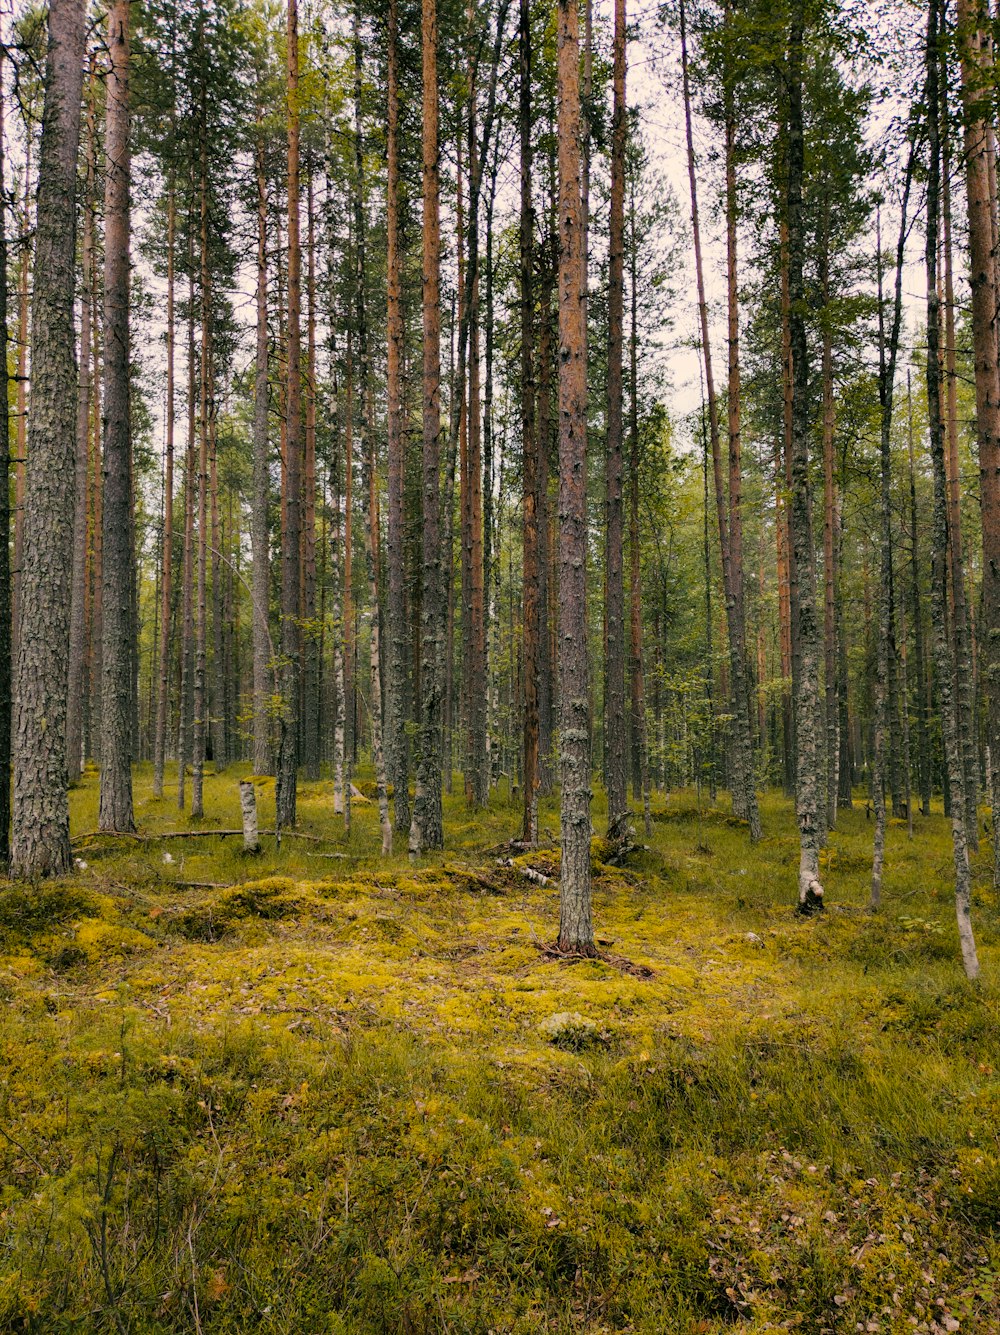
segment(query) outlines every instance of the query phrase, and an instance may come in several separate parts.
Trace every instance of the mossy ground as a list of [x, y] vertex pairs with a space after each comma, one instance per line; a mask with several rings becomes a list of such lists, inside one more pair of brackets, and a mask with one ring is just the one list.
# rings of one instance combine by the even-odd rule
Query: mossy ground
[[[765, 841], [755, 849], [721, 810], [698, 820], [689, 794], [658, 803], [652, 845], [619, 870], [598, 863], [593, 911], [607, 959], [566, 964], [542, 952], [557, 930], [557, 885], [535, 885], [483, 851], [514, 834], [518, 814], [500, 799], [487, 815], [470, 817], [458, 797], [447, 803], [447, 852], [411, 868], [403, 855], [380, 861], [374, 808], [356, 804], [351, 844], [343, 843], [326, 784], [302, 786], [300, 830], [330, 841], [289, 840], [248, 861], [235, 840], [84, 841], [76, 876], [60, 884], [0, 891], [0, 1329], [45, 1332], [643, 1332], [1000, 1331], [1000, 1026], [1000, 945], [985, 848], [976, 865], [976, 921], [985, 981], [971, 988], [961, 976], [950, 894], [949, 832], [941, 815], [889, 831], [886, 908], [874, 919], [865, 910], [871, 831], [862, 811], [843, 813], [826, 858], [827, 914], [804, 922], [794, 915], [796, 836], [787, 803], [765, 802]], [[137, 821], [147, 833], [186, 827], [173, 799], [152, 800], [148, 770], [137, 771]], [[239, 825], [236, 772], [207, 779], [205, 829]], [[75, 831], [96, 824], [96, 776], [73, 793]], [[541, 827], [557, 830], [556, 807], [543, 802]], [[274, 795], [262, 787], [262, 824], [269, 824]], [[542, 851], [530, 864], [545, 869], [558, 854]]]

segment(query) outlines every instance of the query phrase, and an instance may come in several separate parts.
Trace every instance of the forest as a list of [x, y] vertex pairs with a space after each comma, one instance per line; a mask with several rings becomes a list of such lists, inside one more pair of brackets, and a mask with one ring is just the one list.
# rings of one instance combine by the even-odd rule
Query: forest
[[0, 321], [8, 371], [0, 515], [0, 1332], [441, 1335], [1000, 1332], [1000, 561], [1000, 10], [975, 0], [13, 0], [0, 6]]

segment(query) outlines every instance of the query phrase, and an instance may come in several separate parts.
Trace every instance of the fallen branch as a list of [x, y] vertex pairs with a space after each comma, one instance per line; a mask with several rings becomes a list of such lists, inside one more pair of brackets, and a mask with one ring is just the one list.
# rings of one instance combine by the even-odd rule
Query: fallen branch
[[[172, 831], [139, 833], [119, 833], [107, 831], [91, 831], [75, 836], [71, 842], [75, 845], [98, 838], [129, 839], [139, 842], [174, 839], [242, 837], [244, 833], [243, 829], [229, 829], [177, 830]], [[333, 842], [308, 833], [283, 829], [281, 833], [281, 838], [294, 838], [315, 843]], [[259, 831], [261, 836], [274, 837], [277, 832], [273, 829]]]
[[552, 882], [550, 878], [532, 867], [520, 866], [511, 858], [497, 859], [497, 865], [506, 869], [511, 870], [532, 882], [546, 887]]

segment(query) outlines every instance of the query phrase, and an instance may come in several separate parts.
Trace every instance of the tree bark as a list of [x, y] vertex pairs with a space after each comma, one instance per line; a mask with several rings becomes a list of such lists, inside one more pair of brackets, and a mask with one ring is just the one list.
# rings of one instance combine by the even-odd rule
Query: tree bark
[[895, 711], [894, 689], [895, 643], [894, 566], [892, 554], [891, 435], [897, 355], [902, 316], [902, 287], [907, 229], [907, 213], [913, 166], [914, 153], [912, 143], [907, 164], [901, 208], [901, 219], [895, 259], [895, 279], [892, 322], [887, 348], [884, 333], [884, 309], [882, 299], [882, 260], [880, 235], [877, 261], [879, 310], [880, 486], [880, 598], [877, 658], [873, 771], [873, 802], [875, 818], [871, 903], [873, 909], [880, 908], [886, 822], [885, 789], [886, 770], [885, 759], [887, 708], [890, 718]]
[[623, 415], [624, 230], [626, 125], [626, 63], [625, 0], [614, 0], [613, 93], [609, 236], [608, 337], [605, 480], [606, 500], [605, 581], [606, 657], [605, 661], [605, 740], [609, 838], [627, 838], [628, 816], [626, 759], [624, 581]]
[[39, 172], [31, 361], [33, 379], [26, 465], [20, 621], [15, 677], [13, 721], [13, 759], [14, 777], [12, 867], [14, 875], [29, 879], [66, 872], [71, 864], [65, 742], [71, 563], [74, 508], [77, 375], [73, 321], [76, 203], [84, 40], [83, 7], [79, 0], [50, 0]]
[[320, 778], [319, 683], [319, 658], [316, 619], [316, 460], [315, 253], [313, 180], [310, 170], [307, 180], [306, 357], [304, 431], [303, 519], [302, 532], [303, 703], [302, 734], [303, 755], [302, 760], [307, 780], [316, 781]]
[[[10, 535], [10, 412], [1, 412], [0, 417], [0, 874], [8, 867], [10, 856], [11, 778], [11, 744], [12, 628]], [[4, 370], [5, 402], [9, 403], [8, 256], [6, 233], [6, 218], [0, 206], [0, 341]], [[6, 200], [4, 178], [4, 58], [0, 55], [0, 200]]]
[[536, 433], [534, 358], [534, 215], [532, 203], [531, 74], [532, 53], [530, 0], [519, 0], [519, 122], [520, 168], [519, 272], [520, 302], [520, 402], [523, 480], [522, 603], [522, 670], [524, 685], [522, 841], [532, 847], [538, 839], [537, 804], [539, 774], [539, 711], [538, 688], [540, 636], [538, 511], [539, 507], [538, 453]]
[[[937, 282], [937, 242], [940, 178], [939, 136], [936, 111], [938, 103], [938, 0], [929, 0], [926, 54], [929, 156], [925, 260], [927, 280], [927, 336], [926, 387], [934, 484], [932, 609], [937, 687], [946, 765], [952, 794], [951, 817], [955, 874], [956, 914], [964, 969], [969, 980], [979, 977], [979, 967], [971, 920], [971, 876], [965, 826], [963, 770], [952, 685], [954, 664], [947, 628], [947, 493], [944, 457], [945, 445], [941, 412], [940, 321]], [[995, 336], [992, 331], [993, 308], [984, 309], [983, 290], [992, 293], [992, 241], [988, 189], [984, 199], [981, 188], [985, 178], [981, 136], [971, 135], [968, 121], [966, 148], [972, 258], [972, 284], [977, 373], [977, 407], [985, 411], [978, 421], [981, 452], [986, 435], [993, 427], [997, 392]], [[993, 382], [981, 385], [981, 358], [992, 354]], [[994, 431], [980, 464], [985, 470], [998, 437]], [[959, 0], [959, 24], [969, 17], [963, 0]], [[968, 75], [968, 47], [963, 47], [963, 76]], [[982, 246], [987, 236], [990, 248], [984, 256]], [[966, 101], [966, 115], [975, 108]]]
[[559, 948], [566, 952], [593, 955], [596, 951], [591, 916], [590, 838], [591, 758], [587, 647], [586, 568], [586, 461], [587, 383], [585, 324], [586, 258], [581, 193], [580, 103], [578, 17], [576, 0], [559, 0], [557, 17], [559, 201], [559, 583], [559, 659], [561, 811], [561, 851]]
[[76, 446], [76, 498], [74, 522], [67, 716], [67, 766], [70, 785], [79, 781], [83, 765], [83, 721], [86, 680], [85, 664], [87, 623], [87, 540], [88, 536], [91, 387], [91, 292], [94, 260], [93, 205], [96, 176], [92, 69], [88, 85], [86, 170], [81, 253], [81, 277], [79, 381]]
[[272, 688], [269, 622], [270, 586], [268, 512], [269, 490], [269, 380], [267, 245], [267, 185], [262, 124], [256, 150], [258, 211], [257, 220], [256, 346], [253, 437], [253, 495], [251, 519], [252, 564], [253, 720], [253, 764], [255, 774], [270, 774], [273, 766], [272, 732], [269, 706]]
[[200, 818], [204, 815], [203, 784], [209, 725], [209, 703], [207, 673], [208, 563], [209, 418], [211, 368], [212, 364], [211, 275], [209, 262], [207, 128], [205, 122], [205, 96], [202, 92], [199, 197], [200, 227], [200, 340], [198, 431], [196, 585], [194, 607], [193, 735], [191, 817]]
[[399, 99], [398, 0], [389, 0], [387, 24], [388, 55], [386, 228], [387, 232], [387, 372], [388, 498], [387, 535], [388, 557], [388, 737], [388, 769], [393, 788], [394, 826], [398, 833], [408, 832], [410, 822], [409, 787], [408, 689], [408, 625], [406, 603], [405, 502], [405, 435], [402, 376], [405, 342], [402, 291], [402, 263], [399, 222]]
[[300, 181], [299, 144], [299, 94], [298, 11], [297, 0], [287, 0], [287, 175], [288, 241], [287, 454], [285, 496], [286, 519], [282, 557], [282, 710], [276, 794], [278, 824], [284, 828], [296, 824], [298, 741], [300, 582], [300, 507], [302, 438], [300, 313], [301, 309], [299, 189]]
[[193, 717], [193, 691], [194, 600], [193, 581], [195, 560], [194, 547], [194, 511], [196, 480], [196, 418], [194, 309], [193, 225], [190, 216], [188, 222], [188, 326], [187, 335], [188, 391], [188, 412], [184, 494], [184, 542], [182, 564], [182, 631], [180, 649], [180, 674], [178, 708], [178, 808], [184, 810], [186, 786], [186, 767], [191, 754], [190, 733]]
[[172, 175], [168, 187], [167, 214], [167, 255], [165, 447], [161, 552], [161, 627], [154, 746], [154, 797], [162, 798], [166, 749], [171, 651], [173, 544], [174, 437], [175, 427], [175, 337], [174, 333], [176, 204], [174, 184]]
[[132, 605], [134, 553], [132, 539], [132, 448], [130, 424], [130, 261], [129, 32], [129, 0], [115, 0], [108, 17], [108, 41], [111, 63], [106, 82], [106, 126], [104, 371], [103, 544], [102, 728], [99, 830], [128, 833], [134, 830], [131, 772], [132, 748]]
[[798, 689], [795, 693], [796, 775], [796, 806], [800, 836], [798, 903], [800, 912], [811, 912], [823, 905], [823, 890], [819, 876], [820, 813], [818, 806], [818, 752], [816, 730], [819, 717], [818, 634], [809, 470], [808, 350], [807, 345], [804, 278], [805, 234], [802, 197], [804, 170], [803, 76], [804, 0], [796, 0], [792, 7], [788, 53], [787, 225], [790, 353], [792, 360], [792, 430], [790, 528], [798, 590], [798, 632], [800, 663]]
[[[988, 704], [988, 737], [992, 766], [1000, 764], [1000, 378], [996, 316], [998, 298], [992, 218], [993, 198], [990, 184], [988, 118], [992, 113], [990, 94], [993, 59], [988, 36], [991, 20], [988, 8], [971, 0], [959, 0], [957, 13], [962, 82], [963, 133], [971, 270], [972, 322], [983, 547], [982, 619], [983, 672]], [[953, 557], [961, 561], [961, 529], [951, 532]], [[969, 690], [970, 666], [966, 665], [964, 690]], [[958, 521], [957, 503], [951, 517], [953, 527]], [[960, 584], [953, 578], [953, 589], [957, 597]], [[989, 787], [996, 787], [996, 777], [992, 774]], [[938, 119], [932, 113], [927, 122]]]
[[630, 288], [631, 310], [630, 363], [630, 475], [629, 479], [630, 619], [631, 711], [633, 798], [643, 800], [645, 837], [651, 837], [650, 788], [642, 634], [641, 558], [639, 514], [639, 496], [641, 451], [638, 418], [638, 311], [637, 259], [639, 241], [636, 230], [635, 201], [635, 184], [633, 180], [630, 195]]
[[423, 410], [420, 713], [420, 748], [409, 840], [410, 856], [443, 845], [441, 777], [443, 599], [441, 586], [440, 493], [440, 256], [437, 51], [438, 35], [436, 0], [422, 0], [423, 123], [422, 128], [423, 180]]
[[[708, 324], [708, 314], [701, 246], [686, 35], [686, 8], [683, 0], [680, 9], [682, 64], [689, 185], [702, 346], [709, 414], [709, 426], [727, 622], [735, 744], [733, 749], [734, 769], [731, 781], [734, 813], [748, 822], [752, 842], [762, 834], [756, 793], [750, 716], [745, 633], [741, 633], [742, 583], [742, 529], [739, 517], [736, 523], [740, 537], [740, 567], [737, 571], [733, 558], [731, 522], [727, 510], [722, 465], [719, 414], [712, 363]], [[735, 373], [735, 404], [731, 404], [737, 436], [730, 440], [730, 477], [740, 474], [739, 424], [738, 319], [735, 290], [736, 272], [735, 231], [735, 175], [727, 184], [727, 212], [733, 220], [727, 231], [729, 290], [729, 336], [731, 377]], [[734, 513], [739, 514], [739, 482]]]

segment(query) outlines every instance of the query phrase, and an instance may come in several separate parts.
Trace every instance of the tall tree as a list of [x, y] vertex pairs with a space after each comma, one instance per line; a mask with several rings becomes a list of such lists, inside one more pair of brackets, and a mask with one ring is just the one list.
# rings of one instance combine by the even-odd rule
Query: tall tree
[[[702, 351], [704, 365], [715, 493], [726, 607], [735, 739], [732, 787], [734, 812], [748, 821], [751, 839], [757, 840], [761, 834], [759, 810], [756, 794], [752, 736], [749, 713], [745, 635], [741, 635], [738, 613], [743, 598], [735, 593], [737, 580], [742, 587], [743, 572], [734, 569], [722, 460], [720, 423], [709, 335], [707, 298], [702, 256], [691, 104], [690, 79], [687, 50], [686, 4], [681, 0], [680, 19], [683, 92], [688, 171]], [[735, 235], [729, 268], [735, 274]]]
[[269, 614], [270, 588], [268, 515], [269, 485], [269, 379], [267, 234], [268, 226], [268, 207], [264, 131], [259, 117], [256, 147], [257, 228], [256, 341], [254, 395], [253, 448], [253, 495], [251, 520], [252, 568], [253, 722], [253, 761], [255, 774], [269, 774], [273, 765], [269, 703], [271, 692]]
[[80, 332], [76, 470], [76, 505], [74, 522], [69, 664], [69, 690], [67, 708], [67, 764], [70, 784], [79, 780], [83, 764], [83, 724], [86, 684], [84, 665], [86, 642], [87, 582], [90, 438], [91, 420], [91, 293], [94, 275], [94, 194], [96, 187], [96, 162], [93, 54], [88, 77], [86, 167], [82, 214]]
[[131, 726], [133, 533], [132, 520], [132, 453], [129, 400], [130, 352], [129, 324], [130, 280], [129, 9], [129, 0], [115, 0], [108, 16], [109, 71], [106, 83], [105, 274], [104, 352], [103, 553], [102, 727], [99, 829], [126, 833], [134, 830], [131, 772], [132, 746]]
[[[9, 411], [0, 414], [0, 872], [8, 866], [10, 855], [11, 777], [11, 635], [12, 625], [10, 553], [10, 434]], [[8, 257], [4, 206], [0, 205], [0, 337], [5, 393], [9, 395], [9, 343], [7, 282], [8, 278]], [[4, 58], [0, 55], [0, 200], [6, 200], [4, 181]]]
[[287, 15], [287, 200], [288, 214], [286, 452], [285, 489], [285, 526], [282, 555], [282, 718], [276, 790], [277, 815], [280, 826], [293, 826], [296, 819], [298, 739], [299, 660], [302, 424], [301, 375], [300, 129], [298, 23], [297, 0], [288, 0]]
[[397, 833], [408, 832], [410, 822], [409, 793], [409, 741], [406, 729], [408, 692], [404, 496], [405, 441], [402, 372], [405, 344], [402, 293], [402, 261], [400, 239], [399, 0], [389, 0], [387, 20], [387, 163], [386, 192], [387, 352], [386, 380], [387, 400], [388, 496], [387, 537], [388, 575], [388, 755], [389, 777], [393, 787], [394, 823]]
[[75, 501], [75, 431], [77, 380], [73, 311], [75, 281], [77, 162], [79, 148], [84, 46], [83, 4], [78, 0], [50, 0], [42, 131], [39, 163], [34, 290], [31, 341], [32, 389], [28, 431], [19, 637], [14, 679], [13, 756], [14, 777], [12, 863], [13, 874], [30, 879], [66, 872], [71, 864], [65, 742], [72, 536]]
[[519, 0], [519, 135], [520, 159], [519, 274], [520, 317], [520, 413], [523, 479], [522, 584], [524, 708], [523, 746], [523, 808], [522, 839], [529, 847], [538, 839], [537, 806], [539, 775], [539, 711], [538, 688], [541, 628], [540, 621], [540, 575], [538, 515], [540, 501], [536, 433], [534, 355], [534, 300], [533, 267], [534, 213], [532, 203], [532, 94], [531, 85], [532, 45], [530, 0]]
[[[927, 284], [927, 339], [926, 382], [934, 492], [933, 507], [932, 611], [937, 689], [947, 772], [951, 791], [951, 817], [955, 879], [956, 915], [964, 968], [968, 978], [975, 979], [980, 973], [971, 919], [971, 875], [965, 825], [963, 769], [953, 688], [954, 660], [947, 628], [947, 507], [944, 430], [941, 411], [940, 320], [937, 265], [940, 177], [937, 109], [939, 93], [938, 82], [939, 0], [929, 0], [926, 49], [929, 164], [928, 168], [925, 261]], [[973, 212], [970, 207], [970, 244], [976, 227], [992, 227], [988, 213]], [[977, 283], [993, 285], [973, 259], [973, 292], [978, 301]], [[979, 177], [969, 197], [978, 199]], [[989, 209], [988, 189], [985, 202]]]
[[[961, 72], [965, 174], [971, 272], [972, 329], [976, 399], [976, 433], [978, 447], [983, 548], [983, 613], [985, 632], [980, 638], [988, 707], [988, 731], [992, 792], [1000, 781], [1000, 361], [996, 317], [998, 296], [994, 230], [995, 188], [990, 179], [990, 118], [992, 114], [993, 67], [990, 34], [992, 19], [989, 7], [976, 0], [958, 0], [957, 13]], [[961, 549], [961, 533], [951, 533], [952, 546]], [[928, 124], [938, 119], [933, 112], [928, 115]], [[1000, 831], [994, 831], [994, 841], [1000, 841]], [[939, 0], [930, 0], [932, 9]]]
[[591, 747], [587, 646], [586, 560], [587, 536], [586, 493], [587, 377], [585, 346], [585, 301], [586, 261], [581, 191], [581, 140], [578, 14], [576, 0], [559, 0], [557, 18], [558, 88], [559, 226], [559, 693], [560, 708], [561, 848], [559, 948], [566, 953], [596, 954], [591, 915], [590, 822]]
[[626, 754], [624, 580], [623, 421], [624, 232], [626, 124], [626, 23], [625, 0], [614, 0], [613, 99], [609, 241], [606, 484], [605, 601], [606, 633], [605, 724], [609, 838], [625, 837], [628, 821]]
[[436, 0], [423, 0], [421, 29], [423, 82], [422, 114], [423, 202], [423, 403], [420, 703], [420, 749], [409, 841], [411, 855], [443, 845], [441, 763], [443, 676], [441, 659], [445, 610], [441, 579], [442, 565], [440, 497], [440, 329], [440, 228], [437, 59], [438, 31]]
[[788, 266], [789, 332], [792, 379], [790, 532], [798, 588], [797, 623], [800, 665], [795, 693], [796, 807], [800, 837], [798, 900], [800, 912], [811, 912], [822, 906], [823, 894], [818, 859], [821, 835], [819, 801], [819, 751], [816, 734], [819, 717], [819, 635], [812, 522], [809, 449], [810, 429], [808, 393], [809, 373], [804, 284], [805, 250], [805, 223], [803, 207], [804, 154], [803, 73], [805, 25], [805, 0], [792, 0], [788, 38], [787, 69], [787, 150], [785, 196]]

